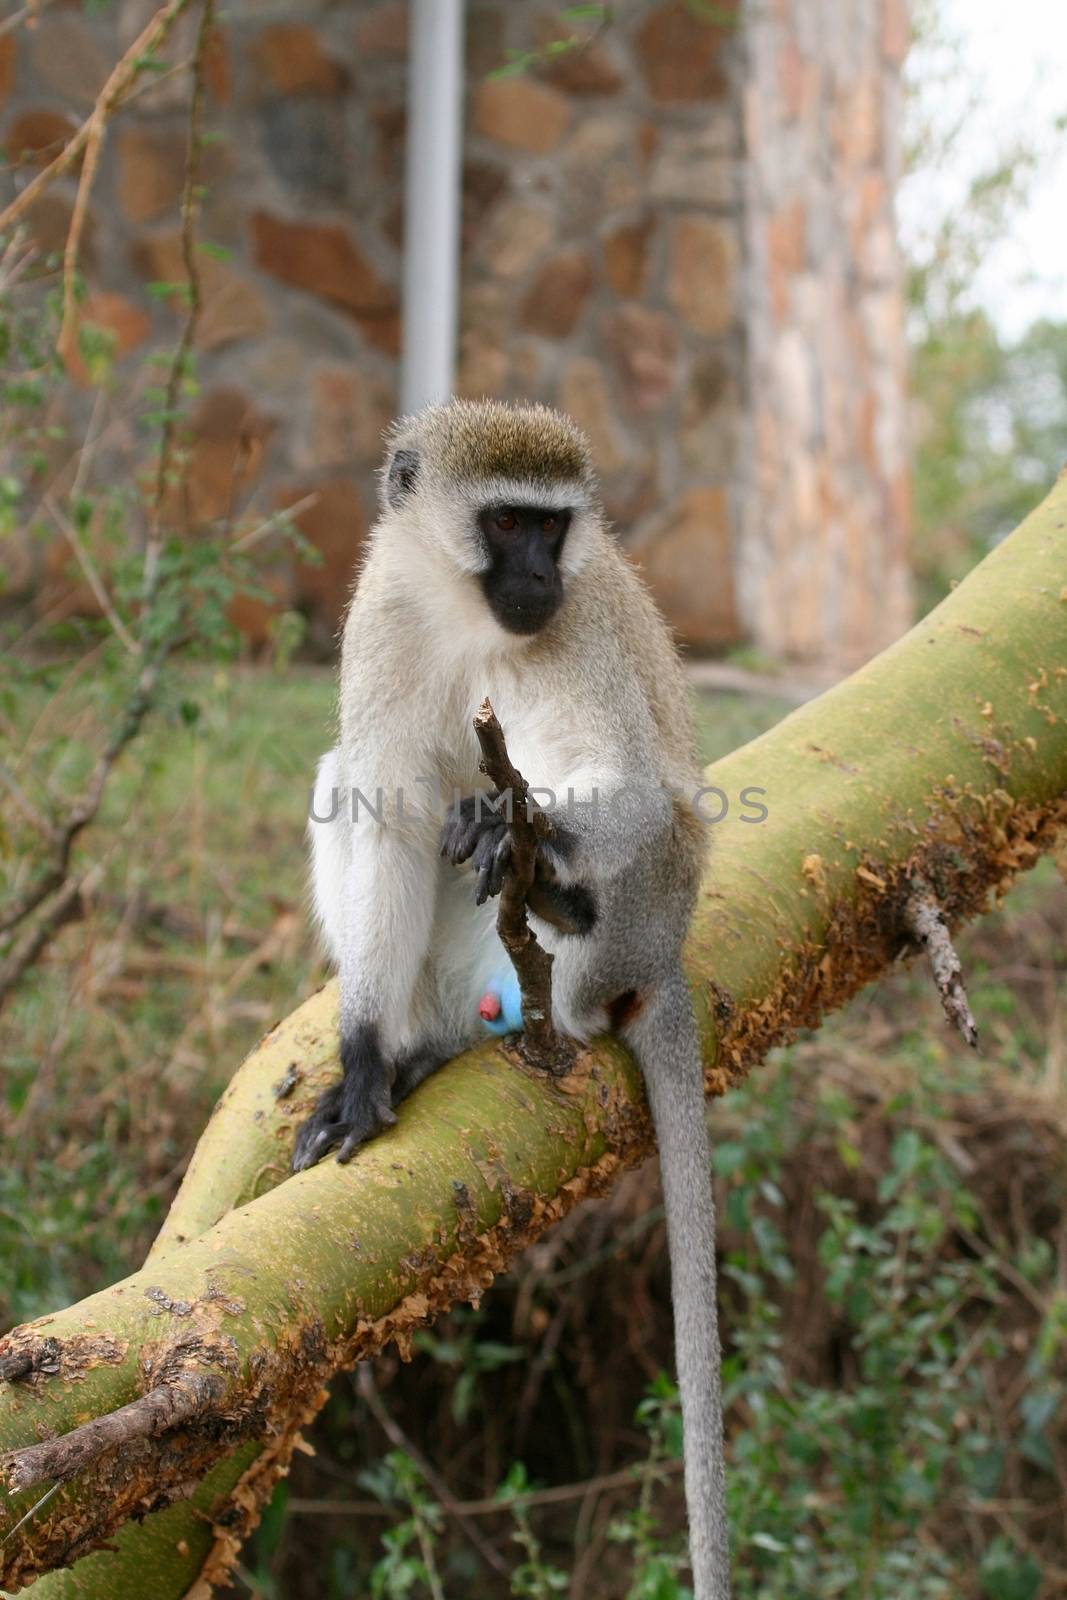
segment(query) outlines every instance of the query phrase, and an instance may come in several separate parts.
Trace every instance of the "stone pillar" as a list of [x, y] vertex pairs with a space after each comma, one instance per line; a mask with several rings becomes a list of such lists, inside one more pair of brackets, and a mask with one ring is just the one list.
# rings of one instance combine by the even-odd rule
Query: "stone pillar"
[[903, 273], [895, 235], [893, 204], [899, 166], [900, 70], [909, 36], [904, 0], [775, 0], [751, 6], [747, 28], [748, 62], [744, 91], [746, 292], [743, 304], [748, 395], [739, 478], [741, 512], [738, 574], [741, 608], [754, 642], [767, 651], [844, 668], [858, 664], [903, 632], [910, 622], [909, 507]]

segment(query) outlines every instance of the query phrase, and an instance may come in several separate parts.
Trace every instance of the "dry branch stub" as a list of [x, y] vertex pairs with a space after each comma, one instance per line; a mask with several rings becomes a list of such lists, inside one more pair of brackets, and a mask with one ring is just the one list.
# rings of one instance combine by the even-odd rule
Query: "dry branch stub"
[[978, 1029], [970, 1007], [963, 980], [962, 967], [941, 908], [927, 886], [919, 880], [912, 885], [904, 904], [904, 922], [916, 941], [925, 951], [946, 1017], [973, 1049], [978, 1047]]

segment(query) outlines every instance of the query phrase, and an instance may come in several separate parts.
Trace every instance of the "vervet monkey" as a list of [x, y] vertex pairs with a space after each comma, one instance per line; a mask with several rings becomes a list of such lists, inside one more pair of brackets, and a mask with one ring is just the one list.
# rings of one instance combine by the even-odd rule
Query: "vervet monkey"
[[501, 721], [511, 757], [549, 817], [543, 877], [530, 899], [535, 934], [551, 952], [554, 1022], [578, 1041], [614, 1029], [632, 1049], [642, 1069], [660, 1148], [671, 1263], [692, 1562], [697, 1600], [724, 1600], [728, 1585], [713, 1207], [701, 1058], [680, 952], [697, 894], [705, 840], [692, 803], [700, 782], [684, 679], [666, 625], [606, 526], [587, 445], [575, 426], [551, 409], [458, 401], [424, 410], [394, 426], [381, 476], [381, 507], [344, 627], [340, 684], [340, 742], [319, 763], [311, 825], [314, 908], [340, 972], [342, 1081], [325, 1093], [297, 1135], [294, 1168], [305, 1169], [335, 1147], [341, 1162], [396, 1118], [393, 1108], [438, 1066], [483, 1036], [478, 1003], [508, 962], [496, 933], [494, 908], [509, 856], [509, 824], [487, 801], [472, 719], [487, 695]]

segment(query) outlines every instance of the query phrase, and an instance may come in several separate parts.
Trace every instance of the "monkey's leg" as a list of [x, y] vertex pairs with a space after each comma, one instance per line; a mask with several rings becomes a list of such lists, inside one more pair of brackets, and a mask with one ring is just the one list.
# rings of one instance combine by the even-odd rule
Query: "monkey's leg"
[[537, 876], [527, 895], [528, 909], [561, 932], [573, 936], [586, 935], [593, 931], [597, 921], [597, 908], [594, 894], [586, 885], [576, 883], [564, 885], [556, 881], [549, 868], [539, 863]]
[[428, 1077], [438, 1070], [455, 1053], [429, 1043], [401, 1056], [396, 1060], [393, 1087], [393, 1105], [397, 1106], [405, 1099]]

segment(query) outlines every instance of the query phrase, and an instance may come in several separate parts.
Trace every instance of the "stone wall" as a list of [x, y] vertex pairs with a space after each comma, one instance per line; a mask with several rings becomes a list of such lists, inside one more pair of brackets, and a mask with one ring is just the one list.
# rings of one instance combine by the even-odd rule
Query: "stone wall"
[[[582, 50], [541, 58], [516, 77], [488, 77], [511, 51], [538, 52], [571, 28], [540, 3], [470, 0], [468, 21], [460, 392], [542, 398], [567, 408], [592, 437], [611, 514], [682, 638], [695, 650], [720, 650], [748, 640], [767, 652], [851, 665], [906, 624], [907, 473], [904, 451], [901, 292], [892, 225], [899, 64], [907, 41], [898, 0], [653, 0], [629, 5]], [[324, 558], [317, 567], [287, 558], [272, 577], [281, 603], [305, 610], [318, 643], [328, 647], [374, 502], [374, 466], [396, 396], [407, 12], [397, 0], [336, 4], [233, 0], [209, 54], [207, 124], [211, 130], [203, 234], [229, 253], [201, 255], [204, 295], [188, 521], [192, 530], [237, 509], [257, 515], [287, 505]], [[186, 140], [182, 85], [165, 79], [144, 91], [111, 132], [93, 204], [86, 257], [89, 315], [117, 335], [120, 388], [155, 381], [143, 357], [175, 335], [177, 308], [148, 287], [183, 279], [177, 212]], [[0, 35], [0, 134], [21, 183], [82, 117], [111, 62], [155, 7], [150, 0], [126, 0], [101, 11], [47, 10], [32, 29]], [[74, 191], [66, 182], [43, 201], [32, 223], [44, 249], [61, 243]], [[39, 603], [54, 604], [63, 558], [55, 551], [35, 581]], [[263, 605], [244, 605], [240, 622], [254, 639], [271, 621]]]

